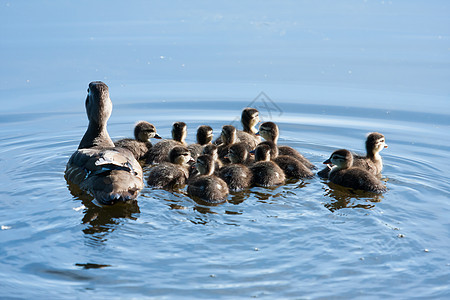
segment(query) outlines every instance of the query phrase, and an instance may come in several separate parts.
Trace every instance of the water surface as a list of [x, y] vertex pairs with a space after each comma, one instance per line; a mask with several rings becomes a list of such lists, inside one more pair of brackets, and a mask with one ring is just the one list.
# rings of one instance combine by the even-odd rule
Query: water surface
[[[146, 3], [72, 2], [0, 2], [0, 68], [0, 189], [2, 209], [0, 213], [0, 297], [5, 298], [193, 298], [197, 299], [228, 298], [449, 298], [450, 266], [448, 251], [450, 244], [449, 169], [450, 131], [449, 4], [445, 1], [422, 3], [378, 1], [325, 1], [318, 3], [291, 1], [261, 3], [252, 1], [241, 4], [197, 2]], [[185, 190], [174, 193], [145, 187], [136, 203], [106, 207], [95, 206], [91, 198], [64, 180], [65, 163], [75, 150], [87, 126], [84, 104], [88, 82], [101, 79], [109, 85], [114, 107], [108, 129], [114, 139], [131, 136], [135, 121], [146, 120], [155, 124], [161, 136], [169, 137], [172, 121], [185, 121], [188, 126], [188, 142], [194, 142], [196, 127], [208, 123], [217, 135], [222, 125], [237, 121], [242, 108], [251, 105], [259, 109], [264, 120], [277, 122], [281, 131], [280, 143], [295, 147], [318, 166], [338, 147], [362, 152], [366, 134], [374, 130], [385, 134], [389, 148], [382, 151], [385, 164], [383, 176], [389, 191], [381, 196], [351, 193], [317, 178], [289, 183], [277, 188], [253, 188], [229, 196], [228, 203], [217, 206], [202, 206], [186, 196]]]

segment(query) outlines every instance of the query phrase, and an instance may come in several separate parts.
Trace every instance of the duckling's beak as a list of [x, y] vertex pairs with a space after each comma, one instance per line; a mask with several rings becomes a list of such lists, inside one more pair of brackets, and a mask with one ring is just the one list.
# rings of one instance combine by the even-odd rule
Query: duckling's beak
[[332, 164], [331, 160], [329, 159], [327, 159], [327, 160], [322, 163], [324, 164]]
[[260, 132], [258, 131], [259, 132], [255, 133], [256, 136], [260, 136]]
[[191, 156], [190, 159], [189, 158], [188, 163], [194, 163], [195, 161]]
[[384, 148], [388, 148], [388, 145], [386, 144], [385, 143]]
[[228, 154], [224, 156], [225, 159], [229, 159], [229, 155]]
[[155, 132], [154, 138], [157, 139], [162, 139], [162, 137], [156, 133]]
[[255, 150], [253, 150], [249, 151], [250, 156], [251, 155], [254, 155], [255, 154]]

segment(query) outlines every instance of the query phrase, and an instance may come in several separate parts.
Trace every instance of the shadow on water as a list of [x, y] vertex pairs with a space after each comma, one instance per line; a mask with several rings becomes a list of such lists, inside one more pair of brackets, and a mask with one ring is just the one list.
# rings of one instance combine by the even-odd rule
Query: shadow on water
[[137, 220], [140, 210], [136, 200], [124, 203], [120, 203], [110, 206], [104, 206], [97, 203], [92, 196], [88, 194], [73, 183], [67, 183], [68, 188], [75, 200], [81, 200], [84, 207], [84, 216], [81, 223], [88, 225], [83, 231], [84, 234], [97, 243], [101, 243], [107, 241], [107, 235], [112, 232], [122, 223], [122, 219], [126, 219]]
[[[356, 208], [371, 209], [375, 207], [375, 203], [380, 202], [385, 197], [381, 194], [378, 194], [344, 187], [325, 180], [322, 180], [325, 185], [323, 188], [325, 192], [324, 197], [331, 198], [331, 202], [325, 204], [324, 206], [332, 212], [345, 208]], [[361, 202], [365, 200], [365, 203]]]

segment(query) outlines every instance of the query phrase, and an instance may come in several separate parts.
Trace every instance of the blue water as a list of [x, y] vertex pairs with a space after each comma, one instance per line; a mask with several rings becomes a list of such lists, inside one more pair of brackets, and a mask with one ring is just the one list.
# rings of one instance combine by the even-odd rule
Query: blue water
[[[241, 298], [293, 299], [338, 298], [450, 298], [450, 221], [449, 188], [450, 116], [450, 4], [446, 1], [419, 2], [377, 1], [302, 1], [222, 3], [176, 1], [168, 3], [139, 1], [126, 3], [103, 1], [0, 1], [0, 206], [0, 298], [158, 298], [232, 299]], [[112, 138], [131, 137], [134, 123], [140, 119], [154, 123], [162, 136], [169, 137], [172, 121], [185, 121], [188, 126], [188, 142], [194, 142], [197, 125], [211, 124], [217, 137], [222, 125], [233, 122], [237, 126], [241, 109], [250, 105], [259, 109], [264, 120], [277, 122], [281, 131], [280, 143], [295, 147], [318, 166], [338, 147], [362, 153], [366, 133], [376, 131], [384, 133], [389, 148], [382, 151], [385, 166], [382, 174], [389, 191], [378, 197], [350, 194], [318, 178], [286, 184], [276, 188], [254, 188], [229, 196], [228, 203], [213, 207], [198, 205], [182, 191], [175, 193], [145, 187], [135, 204], [101, 207], [64, 180], [64, 167], [88, 126], [84, 106], [88, 82], [100, 79], [109, 85], [114, 108], [108, 127]]]

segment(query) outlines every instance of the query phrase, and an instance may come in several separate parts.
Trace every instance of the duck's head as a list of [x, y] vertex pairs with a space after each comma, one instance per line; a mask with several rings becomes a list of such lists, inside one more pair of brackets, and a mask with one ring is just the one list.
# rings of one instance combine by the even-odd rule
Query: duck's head
[[203, 155], [208, 155], [212, 156], [214, 160], [218, 160], [218, 147], [216, 145], [212, 144], [208, 144], [204, 146], [202, 152]]
[[388, 146], [385, 141], [385, 138], [383, 134], [376, 132], [371, 132], [367, 137], [365, 145], [366, 147], [367, 154], [368, 156], [375, 155], [379, 152], [385, 148], [389, 147]]
[[259, 112], [257, 109], [253, 108], [244, 108], [241, 115], [241, 122], [244, 129], [244, 131], [249, 131], [249, 130], [255, 133], [256, 133], [256, 129], [254, 128], [259, 122], [260, 121], [259, 116]]
[[105, 125], [111, 114], [112, 110], [112, 103], [109, 96], [109, 90], [108, 86], [104, 83], [100, 81], [94, 81], [89, 84], [88, 93], [85, 104], [87, 114], [89, 121], [101, 125]]
[[198, 127], [196, 138], [198, 144], [203, 145], [210, 144], [213, 138], [213, 130], [210, 126], [204, 125], [202, 125]]
[[255, 161], [269, 161], [271, 158], [270, 153], [271, 149], [269, 145], [265, 144], [259, 144], [254, 151], [255, 159]]
[[144, 121], [140, 121], [135, 125], [134, 132], [135, 139], [140, 141], [143, 142], [148, 142], [150, 138], [162, 139], [161, 138], [157, 133], [154, 125], [148, 122]]
[[257, 145], [268, 145], [270, 148], [270, 159], [274, 159], [278, 157], [279, 153], [279, 151], [277, 145], [272, 141], [265, 140]]
[[245, 144], [241, 143], [236, 143], [231, 146], [226, 157], [231, 161], [231, 163], [237, 164], [241, 164], [245, 162], [247, 160], [248, 154], [248, 150]]
[[231, 125], [224, 125], [222, 128], [221, 136], [222, 142], [223, 143], [227, 145], [235, 143], [237, 139], [237, 131], [235, 127]]
[[172, 139], [176, 141], [184, 143], [185, 139], [187, 135], [187, 127], [186, 123], [182, 122], [174, 122], [172, 126]]
[[331, 155], [330, 158], [323, 162], [325, 164], [331, 164], [335, 166], [340, 169], [344, 169], [349, 168], [353, 165], [353, 156], [350, 151], [349, 151], [345, 149], [335, 150]]
[[198, 172], [202, 175], [211, 175], [213, 174], [215, 169], [215, 165], [213, 157], [209, 155], [200, 155], [197, 159], [197, 161], [195, 165]]
[[172, 163], [181, 165], [185, 165], [192, 161], [191, 155], [189, 151], [186, 147], [181, 147], [177, 146], [170, 150], [169, 155], [169, 161]]
[[260, 125], [258, 134], [262, 137], [267, 141], [272, 141], [277, 144], [279, 133], [278, 125], [273, 122], [265, 122]]

